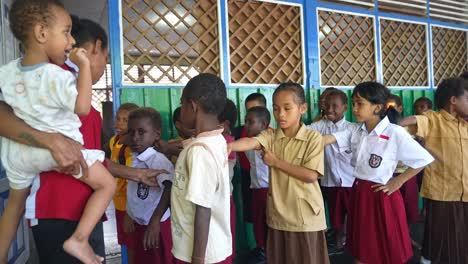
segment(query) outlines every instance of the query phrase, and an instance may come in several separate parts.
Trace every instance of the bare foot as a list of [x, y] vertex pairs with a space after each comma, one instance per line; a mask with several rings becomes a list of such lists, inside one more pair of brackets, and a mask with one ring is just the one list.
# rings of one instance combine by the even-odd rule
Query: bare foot
[[93, 250], [89, 244], [88, 241], [80, 241], [75, 238], [72, 237], [70, 238], [64, 242], [63, 247], [65, 251], [66, 252], [71, 255], [78, 259], [82, 262], [86, 264], [101, 264], [104, 259], [101, 257], [95, 254]]

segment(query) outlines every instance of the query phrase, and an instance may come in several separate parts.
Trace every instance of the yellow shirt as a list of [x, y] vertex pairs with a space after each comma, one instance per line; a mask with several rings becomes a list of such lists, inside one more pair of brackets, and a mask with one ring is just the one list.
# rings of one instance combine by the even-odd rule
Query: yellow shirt
[[439, 112], [429, 111], [424, 113], [424, 115], [416, 116], [417, 122], [417, 135], [425, 139], [425, 147], [431, 153], [435, 160], [425, 168], [423, 182], [421, 190], [421, 196], [430, 199], [440, 201], [459, 201], [468, 202], [468, 123], [462, 119], [453, 116], [444, 110]]
[[[121, 150], [124, 145], [117, 140], [116, 143], [116, 136], [111, 138], [109, 143], [111, 151], [111, 161], [124, 165], [130, 167], [132, 163], [131, 149], [127, 146], [124, 150], [124, 155], [123, 159], [125, 159], [125, 163], [123, 164], [122, 163], [120, 158]], [[127, 191], [127, 179], [117, 178], [117, 186], [113, 201], [116, 209], [122, 211], [126, 211]]]
[[[267, 201], [267, 224], [274, 229], [293, 232], [312, 232], [326, 229], [326, 225], [324, 204], [318, 180], [312, 183], [307, 183], [297, 179], [289, 175], [285, 172], [275, 168], [270, 168], [269, 180], [270, 184]], [[256, 138], [265, 149], [273, 152], [278, 158], [295, 165], [304, 167], [308, 169], [316, 171], [323, 176], [324, 168], [324, 147], [320, 133], [316, 131], [310, 130], [303, 124], [294, 138], [286, 137], [281, 129], [271, 130], [265, 130]]]

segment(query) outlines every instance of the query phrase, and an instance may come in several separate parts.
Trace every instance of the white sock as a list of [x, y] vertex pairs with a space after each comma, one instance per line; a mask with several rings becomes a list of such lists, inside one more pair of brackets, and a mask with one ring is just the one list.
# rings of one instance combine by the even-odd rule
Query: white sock
[[431, 261], [426, 259], [422, 256], [421, 256], [420, 260], [420, 264], [431, 264]]

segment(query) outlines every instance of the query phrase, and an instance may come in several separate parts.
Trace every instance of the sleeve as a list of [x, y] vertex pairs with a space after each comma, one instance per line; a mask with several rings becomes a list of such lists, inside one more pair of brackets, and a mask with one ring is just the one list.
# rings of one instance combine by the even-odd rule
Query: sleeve
[[397, 159], [407, 166], [414, 168], [420, 168], [425, 166], [429, 164], [435, 160], [428, 151], [424, 148], [416, 141], [412, 138], [410, 134], [406, 132], [403, 128], [399, 127], [397, 128], [398, 135], [398, 142]]
[[316, 131], [309, 137], [306, 149], [304, 153], [303, 161], [302, 166], [308, 169], [316, 171], [321, 175], [325, 174], [324, 173], [324, 147], [322, 137], [320, 133]]
[[218, 184], [218, 175], [214, 172], [219, 171], [216, 162], [209, 151], [202, 146], [192, 146], [187, 153], [187, 165], [189, 172], [186, 200], [203, 207], [211, 208], [213, 205]]
[[165, 170], [169, 172], [168, 174], [161, 174], [157, 176], [157, 181], [159, 186], [161, 187], [165, 186], [162, 184], [166, 181], [168, 181], [173, 182], [174, 172], [174, 168], [171, 162], [162, 154], [158, 155], [154, 155], [154, 158], [150, 160], [151, 161], [147, 164], [148, 168], [153, 169], [157, 169], [161, 170], [161, 169]]
[[55, 100], [58, 105], [68, 111], [74, 112], [78, 93], [76, 83], [76, 79], [71, 72], [60, 70], [49, 71], [48, 74], [52, 76], [47, 77], [49, 94], [50, 94], [53, 100]]
[[338, 146], [340, 152], [342, 152], [350, 149], [351, 147], [351, 137], [354, 130], [350, 127], [347, 127], [347, 129], [337, 132], [331, 134], [335, 137], [336, 141], [336, 143]]
[[256, 139], [265, 150], [271, 150], [272, 148], [272, 144], [274, 137], [275, 133], [273, 130], [269, 129], [265, 130], [256, 137], [253, 138]]
[[416, 135], [422, 138], [424, 138], [428, 135], [431, 128], [430, 121], [430, 115], [435, 114], [430, 111], [432, 113], [428, 113], [423, 115], [415, 115], [416, 120], [417, 124], [417, 130]]

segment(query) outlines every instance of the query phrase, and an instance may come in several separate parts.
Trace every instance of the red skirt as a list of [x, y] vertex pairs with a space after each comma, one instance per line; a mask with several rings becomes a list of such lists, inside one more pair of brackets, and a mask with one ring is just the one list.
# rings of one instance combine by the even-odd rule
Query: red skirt
[[333, 229], [340, 231], [344, 229], [345, 218], [349, 211], [349, 201], [351, 193], [351, 187], [323, 187], [324, 192], [326, 196], [328, 203], [330, 222]]
[[364, 263], [397, 264], [406, 263], [413, 255], [404, 206], [401, 194], [398, 190], [389, 196], [382, 192], [374, 192], [371, 186], [377, 183], [356, 179], [352, 188], [350, 199], [350, 210], [348, 215], [347, 232], [347, 248], [355, 259]]
[[230, 221], [232, 240], [232, 255], [226, 259], [231, 261], [231, 263], [233, 262], [235, 254], [236, 238], [236, 206], [233, 199], [233, 197], [231, 194], [230, 201]]
[[116, 208], [115, 212], [116, 222], [117, 236], [119, 246], [120, 245], [127, 245], [128, 238], [128, 234], [124, 232], [123, 228], [123, 224], [124, 218], [126, 214], [126, 211], [117, 210]]
[[253, 225], [253, 229], [256, 242], [258, 248], [265, 248], [266, 246], [268, 227], [266, 223], [266, 210], [267, 202], [268, 188], [263, 188], [261, 189], [252, 189], [251, 191], [252, 196], [251, 205], [251, 216]]
[[418, 221], [419, 219], [419, 209], [418, 188], [417, 177], [413, 177], [404, 183], [400, 189], [401, 194], [403, 199], [407, 218], [408, 223], [414, 223]]
[[129, 241], [128, 246], [129, 250], [132, 250], [135, 257], [133, 263], [151, 263], [158, 264], [173, 263], [172, 249], [172, 245], [171, 228], [170, 218], [165, 221], [160, 223], [159, 247], [148, 250], [144, 250], [143, 242], [145, 233], [147, 226], [135, 224], [135, 232], [128, 234]]

